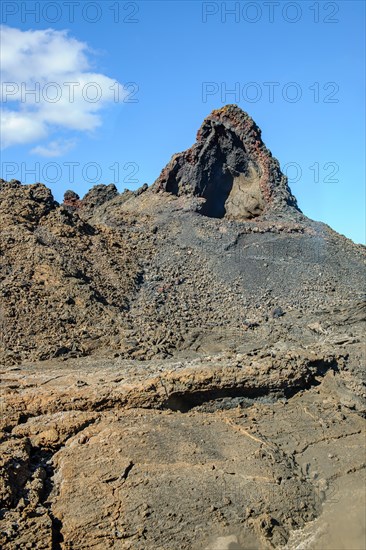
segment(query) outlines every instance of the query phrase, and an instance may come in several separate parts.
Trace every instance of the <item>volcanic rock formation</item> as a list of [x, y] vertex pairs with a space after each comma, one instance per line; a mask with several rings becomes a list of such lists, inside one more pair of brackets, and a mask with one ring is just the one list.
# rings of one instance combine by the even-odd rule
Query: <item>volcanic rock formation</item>
[[308, 219], [297, 206], [279, 166], [261, 140], [259, 128], [247, 114], [231, 104], [207, 116], [199, 131], [195, 145], [173, 157], [154, 184], [119, 194], [113, 184], [95, 186], [82, 198], [69, 189], [60, 206], [45, 185], [0, 181], [0, 547], [8, 550], [23, 548], [161, 550], [200, 550], [227, 549], [364, 548], [364, 425], [366, 391], [363, 377], [365, 316], [364, 287], [365, 250], [323, 224]]
[[247, 328], [268, 329], [274, 308], [282, 308], [289, 320], [290, 310], [312, 312], [360, 301], [362, 296], [361, 279], [363, 250], [323, 225], [309, 220], [299, 210], [278, 164], [261, 140], [259, 129], [250, 117], [236, 106], [230, 105], [208, 115], [198, 132], [196, 143], [185, 152], [174, 156], [153, 185], [119, 194], [114, 185], [97, 185], [81, 199], [74, 191], [67, 191], [62, 205], [54, 201], [50, 190], [41, 184], [23, 185], [18, 181], [0, 182], [0, 212], [1, 216], [0, 315], [3, 329], [0, 341], [0, 360], [4, 362], [90, 354], [101, 348], [112, 348], [123, 356], [147, 359], [155, 355], [170, 356], [180, 350], [195, 348], [213, 340], [220, 349], [225, 349], [227, 339], [237, 341], [234, 336]]
[[197, 142], [187, 151], [174, 155], [154, 185], [157, 190], [164, 190], [178, 196], [190, 194], [206, 199], [200, 210], [203, 215], [218, 218], [226, 217], [230, 219], [245, 220], [257, 217], [270, 208], [280, 210], [290, 206], [297, 209], [297, 203], [287, 184], [287, 179], [280, 171], [279, 163], [265, 146], [261, 138], [261, 131], [249, 115], [235, 105], [229, 105], [221, 109], [213, 111], [204, 121], [197, 134]]

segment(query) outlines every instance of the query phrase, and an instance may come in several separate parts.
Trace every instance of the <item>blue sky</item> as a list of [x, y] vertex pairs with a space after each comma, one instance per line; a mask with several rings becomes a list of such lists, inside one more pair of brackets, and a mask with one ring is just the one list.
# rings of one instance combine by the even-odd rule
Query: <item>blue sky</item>
[[236, 103], [250, 114], [262, 129], [262, 137], [289, 177], [291, 187], [304, 213], [314, 219], [323, 221], [357, 242], [365, 241], [365, 133], [364, 76], [365, 6], [363, 1], [321, 2], [201, 2], [197, 1], [133, 2], [7, 2], [2, 2], [2, 60], [3, 80], [2, 177], [19, 179], [27, 183], [42, 181], [51, 187], [58, 201], [68, 187], [83, 195], [93, 184], [115, 182], [119, 190], [136, 188], [145, 182], [152, 183], [173, 154], [190, 146], [203, 119], [212, 110], [228, 103]]

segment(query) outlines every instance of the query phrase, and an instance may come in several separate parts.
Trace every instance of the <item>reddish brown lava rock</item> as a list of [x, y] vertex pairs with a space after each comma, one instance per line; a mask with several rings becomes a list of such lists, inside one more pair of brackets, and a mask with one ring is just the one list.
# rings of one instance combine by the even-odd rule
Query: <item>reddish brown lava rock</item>
[[218, 110], [215, 110], [206, 118], [198, 131], [196, 143], [185, 152], [174, 155], [157, 180], [154, 185], [156, 191], [165, 191], [177, 195], [192, 195], [206, 199], [200, 210], [202, 214], [212, 217], [221, 218], [225, 216], [234, 219], [249, 219], [257, 217], [269, 209], [279, 210], [290, 207], [298, 211], [297, 203], [287, 184], [287, 178], [281, 171], [278, 162], [264, 144], [261, 138], [261, 131], [250, 116], [235, 105], [228, 105]]

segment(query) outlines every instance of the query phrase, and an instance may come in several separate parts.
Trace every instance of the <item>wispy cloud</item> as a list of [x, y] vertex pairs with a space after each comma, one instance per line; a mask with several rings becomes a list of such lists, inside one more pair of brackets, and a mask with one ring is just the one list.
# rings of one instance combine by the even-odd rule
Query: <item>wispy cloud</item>
[[[91, 71], [90, 57], [92, 53], [87, 44], [69, 36], [68, 32], [51, 29], [22, 31], [8, 26], [2, 26], [2, 45], [1, 52], [2, 82], [1, 94], [3, 103], [1, 118], [2, 147], [36, 142], [49, 136], [57, 129], [88, 132], [95, 130], [102, 123], [101, 110], [108, 105], [122, 101], [127, 94], [120, 83], [103, 74]], [[37, 153], [48, 151], [48, 156], [56, 156], [56, 151], [63, 149], [54, 141], [45, 148], [40, 146]]]
[[50, 142], [46, 145], [39, 145], [33, 148], [30, 152], [44, 157], [58, 157], [63, 155], [75, 147], [76, 143], [76, 140], [56, 140]]

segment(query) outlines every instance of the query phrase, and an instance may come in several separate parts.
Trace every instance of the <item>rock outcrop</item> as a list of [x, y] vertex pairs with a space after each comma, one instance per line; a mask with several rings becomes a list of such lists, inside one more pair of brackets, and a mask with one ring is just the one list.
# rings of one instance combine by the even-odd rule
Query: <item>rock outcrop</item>
[[298, 209], [296, 201], [287, 184], [287, 179], [281, 172], [278, 162], [265, 146], [261, 138], [261, 131], [249, 115], [235, 105], [230, 105], [212, 112], [204, 121], [197, 134], [197, 142], [185, 152], [174, 155], [153, 186], [157, 191], [164, 190], [178, 196], [191, 195], [206, 199], [200, 208], [201, 213], [209, 217], [246, 220], [258, 217], [269, 209], [278, 210], [289, 208]]
[[51, 190], [47, 188], [44, 184], [38, 183], [23, 186], [18, 180], [12, 180], [8, 182], [0, 179], [0, 228], [2, 235], [6, 231], [7, 227], [12, 224], [26, 227], [33, 230], [41, 221], [45, 217], [52, 211], [56, 209], [58, 205], [54, 199]]
[[[141, 275], [135, 251], [133, 237], [127, 242], [121, 232], [105, 227], [90, 226], [77, 212], [82, 208], [74, 204], [78, 200], [69, 193], [69, 203], [65, 207], [55, 202], [50, 191], [43, 184], [23, 185], [18, 182], [2, 182], [0, 188], [0, 362], [17, 362], [27, 359], [45, 359], [62, 355], [84, 355], [101, 346], [100, 337], [106, 336], [106, 345], [110, 345], [119, 340], [122, 327], [121, 319], [129, 307], [129, 299], [134, 293], [133, 289]], [[86, 209], [86, 219], [90, 211]]]
[[67, 207], [70, 210], [81, 210], [84, 219], [93, 214], [94, 210], [106, 202], [115, 198], [118, 194], [117, 188], [114, 184], [104, 185], [102, 184], [94, 186], [81, 200], [78, 194], [71, 190], [66, 191], [64, 195], [63, 206]]

